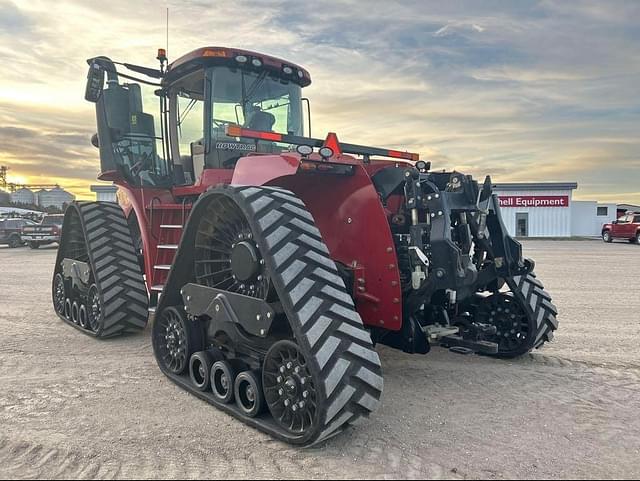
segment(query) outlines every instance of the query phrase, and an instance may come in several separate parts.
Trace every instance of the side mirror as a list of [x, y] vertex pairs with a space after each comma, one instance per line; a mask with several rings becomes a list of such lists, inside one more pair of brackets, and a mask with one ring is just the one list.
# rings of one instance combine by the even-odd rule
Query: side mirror
[[97, 62], [93, 61], [90, 65], [87, 77], [87, 82], [85, 92], [85, 99], [90, 102], [95, 103], [98, 101], [102, 92], [104, 83], [104, 77], [105, 71]]
[[612, 223], [612, 225], [614, 225], [618, 224], [618, 220], [613, 220]]

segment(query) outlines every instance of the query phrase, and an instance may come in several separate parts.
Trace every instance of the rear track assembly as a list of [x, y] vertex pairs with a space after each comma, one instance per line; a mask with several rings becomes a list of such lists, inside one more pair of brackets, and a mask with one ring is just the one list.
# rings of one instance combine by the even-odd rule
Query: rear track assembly
[[[194, 207], [160, 303], [153, 331], [154, 351], [161, 370], [178, 385], [245, 422], [282, 440], [299, 445], [311, 445], [331, 437], [372, 412], [378, 405], [383, 386], [379, 358], [321, 236], [303, 202], [288, 191], [269, 187], [238, 187], [226, 186], [213, 189], [203, 196]], [[252, 297], [273, 308], [277, 318], [262, 329], [233, 312], [233, 296]], [[199, 291], [186, 285], [193, 282], [206, 285], [210, 292], [206, 302], [192, 300]], [[213, 334], [223, 328], [231, 333], [221, 345]], [[271, 311], [257, 303], [257, 318]], [[186, 372], [189, 358], [193, 358], [191, 376]], [[230, 403], [232, 386], [235, 390], [236, 403]], [[217, 279], [218, 288], [211, 287], [211, 278]], [[202, 268], [219, 262], [219, 267]], [[211, 375], [210, 384], [203, 379]]]
[[54, 309], [61, 319], [89, 335], [100, 338], [105, 338], [145, 329], [148, 313], [148, 299], [146, 289], [136, 256], [128, 226], [122, 210], [117, 204], [102, 202], [77, 202], [70, 205], [66, 211], [62, 236], [54, 271], [53, 292]]

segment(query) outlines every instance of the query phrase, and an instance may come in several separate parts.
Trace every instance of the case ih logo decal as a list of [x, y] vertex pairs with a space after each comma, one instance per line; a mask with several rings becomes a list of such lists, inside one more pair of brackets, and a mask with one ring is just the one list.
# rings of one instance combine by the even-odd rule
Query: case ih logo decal
[[499, 196], [499, 202], [501, 207], [569, 207], [569, 196]]

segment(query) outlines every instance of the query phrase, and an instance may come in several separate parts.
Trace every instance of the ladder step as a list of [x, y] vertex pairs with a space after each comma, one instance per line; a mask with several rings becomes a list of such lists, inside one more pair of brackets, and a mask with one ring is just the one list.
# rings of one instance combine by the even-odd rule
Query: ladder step
[[148, 210], [153, 210], [159, 212], [171, 210], [176, 211], [174, 210], [179, 210], [190, 211], [192, 207], [192, 204], [155, 204], [153, 205], [147, 205], [146, 208]]
[[149, 307], [148, 310], [148, 312], [154, 314], [156, 311], [156, 307]]
[[171, 269], [171, 265], [156, 265], [155, 264], [154, 269], [161, 270], [169, 270]]
[[182, 229], [185, 227], [181, 225], [162, 224], [161, 226], [160, 224], [160, 228], [165, 229]]
[[178, 249], [178, 245], [176, 244], [161, 244], [157, 246], [159, 250], [160, 249], [171, 250], [176, 250]]
[[151, 287], [151, 291], [158, 292], [162, 292], [164, 288], [164, 285], [155, 285]]

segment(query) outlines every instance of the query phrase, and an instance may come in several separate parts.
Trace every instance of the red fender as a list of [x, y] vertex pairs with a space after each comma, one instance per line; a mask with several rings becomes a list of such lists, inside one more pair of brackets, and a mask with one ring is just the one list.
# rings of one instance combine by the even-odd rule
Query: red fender
[[399, 330], [402, 325], [402, 299], [399, 273], [393, 239], [386, 215], [377, 193], [365, 169], [358, 164], [352, 176], [304, 173], [275, 180], [273, 184], [289, 189], [303, 200], [313, 216], [333, 259], [353, 269], [355, 274], [355, 297], [358, 310], [366, 325], [381, 327], [391, 330]]

